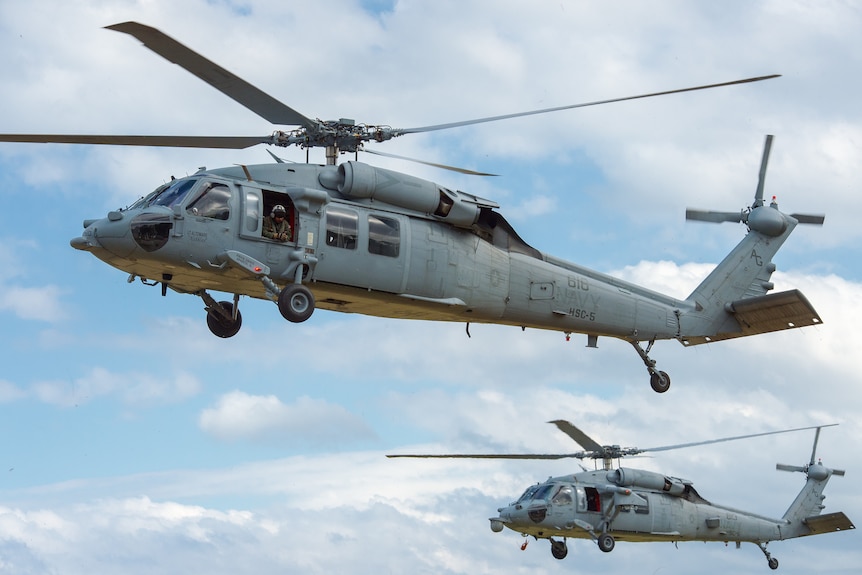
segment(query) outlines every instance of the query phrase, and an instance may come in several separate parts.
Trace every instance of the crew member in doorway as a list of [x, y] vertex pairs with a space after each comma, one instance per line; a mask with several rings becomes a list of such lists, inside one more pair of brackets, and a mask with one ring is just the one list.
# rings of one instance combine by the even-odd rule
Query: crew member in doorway
[[286, 217], [287, 213], [283, 205], [278, 205], [274, 206], [269, 216], [264, 218], [263, 229], [262, 233], [264, 237], [282, 242], [290, 241], [292, 238], [292, 232], [291, 227]]

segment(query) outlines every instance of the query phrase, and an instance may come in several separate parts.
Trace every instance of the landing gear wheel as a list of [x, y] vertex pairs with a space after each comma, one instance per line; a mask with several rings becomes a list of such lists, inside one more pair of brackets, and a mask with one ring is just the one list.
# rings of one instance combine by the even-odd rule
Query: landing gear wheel
[[213, 334], [221, 338], [230, 338], [237, 334], [242, 324], [242, 316], [238, 309], [236, 312], [236, 320], [232, 319], [234, 311], [234, 307], [231, 302], [223, 301], [218, 303], [225, 315], [224, 317], [215, 310], [208, 311], [206, 320], [208, 327]]
[[658, 371], [656, 372], [652, 372], [650, 378], [650, 384], [653, 390], [658, 393], [665, 393], [669, 388], [671, 383], [669, 375], [663, 371]]
[[615, 546], [615, 542], [614, 538], [610, 535], [606, 533], [603, 533], [598, 537], [597, 542], [598, 546], [601, 551], [607, 553], [611, 552]]
[[564, 559], [567, 555], [568, 551], [566, 541], [559, 541], [551, 539], [551, 552], [553, 557], [559, 560]]
[[306, 321], [312, 314], [315, 308], [315, 302], [314, 297], [310, 290], [301, 284], [288, 284], [280, 293], [278, 299], [278, 308], [283, 317], [289, 321], [295, 323], [300, 323]]
[[774, 570], [778, 569], [779, 563], [777, 559], [773, 557], [771, 557], [768, 561], [768, 565], [770, 569]]

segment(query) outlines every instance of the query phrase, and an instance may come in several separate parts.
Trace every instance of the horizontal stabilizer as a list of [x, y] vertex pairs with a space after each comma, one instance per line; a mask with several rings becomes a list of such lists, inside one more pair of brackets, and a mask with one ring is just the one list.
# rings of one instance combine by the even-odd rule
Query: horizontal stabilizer
[[739, 324], [741, 330], [716, 334], [711, 336], [686, 337], [685, 345], [689, 346], [783, 330], [821, 324], [822, 320], [809, 302], [799, 290], [788, 291], [738, 300], [727, 305], [726, 310], [733, 315]]
[[843, 512], [837, 512], [829, 514], [810, 516], [803, 521], [811, 531], [810, 535], [814, 535], [855, 529], [855, 526]]

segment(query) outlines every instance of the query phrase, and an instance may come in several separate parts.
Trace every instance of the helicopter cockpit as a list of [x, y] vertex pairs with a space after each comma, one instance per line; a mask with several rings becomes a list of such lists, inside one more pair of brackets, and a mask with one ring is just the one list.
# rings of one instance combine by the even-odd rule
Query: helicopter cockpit
[[[191, 215], [221, 220], [227, 220], [230, 212], [230, 202], [231, 192], [227, 185], [223, 183], [206, 181], [197, 191], [194, 198], [188, 204], [186, 210]], [[130, 206], [128, 210], [157, 206], [171, 207], [182, 204], [201, 178], [185, 178], [172, 181], [159, 187], [152, 193]]]
[[178, 216], [181, 204], [186, 203], [185, 211], [187, 215], [217, 220], [227, 220], [230, 215], [230, 206], [231, 192], [227, 184], [207, 180], [197, 177], [192, 177], [173, 180], [169, 183], [161, 186], [145, 197], [132, 204], [126, 211], [143, 210], [140, 214], [133, 216], [130, 225], [132, 236], [136, 243], [147, 252], [153, 252], [163, 247], [168, 241], [173, 225], [172, 216], [162, 213], [154, 213], [146, 208], [160, 207], [171, 208]]

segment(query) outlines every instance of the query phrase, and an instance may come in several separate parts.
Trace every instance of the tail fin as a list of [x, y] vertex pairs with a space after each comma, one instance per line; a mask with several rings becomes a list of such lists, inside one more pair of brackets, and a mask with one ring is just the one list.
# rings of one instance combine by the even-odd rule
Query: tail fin
[[844, 470], [830, 469], [822, 465], [819, 461], [815, 463], [816, 450], [821, 428], [826, 426], [817, 427], [810, 461], [807, 465], [797, 466], [777, 464], [776, 468], [785, 471], [797, 471], [805, 473], [807, 477], [805, 485], [785, 513], [783, 519], [788, 525], [782, 529], [782, 539], [813, 535], [856, 528], [843, 512], [838, 512], [822, 515], [821, 512], [824, 508], [823, 501], [825, 497], [822, 493], [831, 476], [844, 476]]
[[686, 346], [822, 323], [821, 319], [805, 297], [797, 290], [766, 295], [774, 287], [770, 279], [777, 266], [771, 260], [799, 223], [822, 224], [825, 218], [819, 215], [797, 214], [788, 215], [780, 212], [774, 197], [768, 206], [764, 204], [763, 195], [765, 176], [772, 139], [771, 134], [766, 140], [754, 202], [750, 207], [738, 212], [720, 212], [688, 209], [686, 213], [687, 219], [719, 223], [726, 221], [745, 223], [749, 229], [747, 235], [692, 293], [687, 299], [695, 309], [681, 317], [681, 340]]

